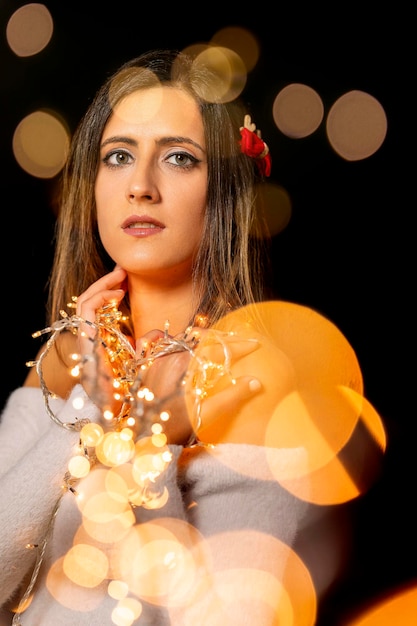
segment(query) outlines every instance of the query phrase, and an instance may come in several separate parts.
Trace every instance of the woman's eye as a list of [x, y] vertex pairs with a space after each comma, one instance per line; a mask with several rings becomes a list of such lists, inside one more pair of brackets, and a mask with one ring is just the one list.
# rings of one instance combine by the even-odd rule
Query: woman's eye
[[113, 151], [107, 154], [103, 159], [104, 163], [110, 166], [120, 166], [125, 165], [131, 163], [132, 157], [128, 152], [117, 150], [119, 151]]
[[172, 154], [167, 157], [167, 162], [173, 165], [185, 168], [192, 167], [195, 163], [199, 162], [197, 158], [190, 154], [186, 152], [177, 152]]

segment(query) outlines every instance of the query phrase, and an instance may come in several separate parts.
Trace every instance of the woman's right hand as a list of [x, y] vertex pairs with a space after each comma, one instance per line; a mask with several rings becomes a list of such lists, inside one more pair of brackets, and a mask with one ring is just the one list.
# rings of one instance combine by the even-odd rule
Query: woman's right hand
[[105, 307], [114, 305], [116, 309], [126, 293], [123, 287], [126, 276], [126, 271], [117, 265], [113, 271], [105, 275], [92, 284], [87, 290], [77, 297], [76, 306], [76, 314], [81, 320], [78, 333], [78, 352], [81, 358], [81, 382], [86, 392], [97, 406], [103, 410], [107, 409], [116, 414], [121, 405], [114, 400], [113, 393], [113, 371], [99, 337], [96, 324], [98, 312]]
[[[76, 306], [76, 314], [87, 322], [94, 324], [96, 320], [96, 315], [100, 308], [112, 303], [118, 305], [125, 295], [125, 290], [123, 286], [127, 274], [123, 268], [116, 266], [113, 271], [103, 276], [91, 285], [87, 290], [77, 297]], [[96, 333], [93, 327], [87, 323], [81, 324], [80, 342], [81, 354], [90, 354], [92, 350], [92, 344], [91, 339], [94, 339]]]
[[[93, 357], [95, 330], [93, 325], [96, 319], [97, 311], [102, 307], [112, 302], [118, 304], [126, 294], [123, 285], [127, 273], [121, 267], [116, 267], [113, 271], [102, 277], [90, 286], [87, 290], [77, 297], [76, 314], [88, 323], [80, 324], [80, 331], [77, 335], [66, 331], [61, 331], [47, 354], [42, 361], [42, 376], [47, 387], [50, 392], [64, 399], [68, 396], [75, 384], [81, 380], [88, 395], [94, 400], [94, 391], [97, 372]], [[74, 377], [70, 372], [74, 365], [71, 355], [78, 354], [85, 365], [81, 378]], [[35, 387], [40, 387], [40, 379], [35, 367], [31, 367], [24, 382], [24, 386]], [[46, 343], [39, 350], [37, 356], [37, 362], [46, 349]], [[100, 365], [100, 371], [104, 372], [105, 360]]]

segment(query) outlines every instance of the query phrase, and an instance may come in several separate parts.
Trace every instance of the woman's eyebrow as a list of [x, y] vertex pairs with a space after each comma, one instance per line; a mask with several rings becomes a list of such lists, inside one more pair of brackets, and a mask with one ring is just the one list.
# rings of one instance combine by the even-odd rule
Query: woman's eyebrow
[[[201, 145], [190, 138], [185, 136], [167, 136], [161, 138], [156, 141], [157, 145], [161, 146], [173, 144], [177, 143], [182, 144], [188, 144], [198, 149], [205, 154], [205, 151]], [[111, 136], [104, 140], [101, 144], [101, 149], [108, 145], [116, 143], [121, 143], [135, 147], [139, 146], [137, 140], [131, 137], [123, 136]]]
[[188, 137], [182, 136], [166, 136], [168, 137], [163, 137], [157, 141], [157, 145], [162, 145], [178, 143], [191, 145], [198, 149], [204, 153], [205, 151], [203, 147], [192, 139]]
[[101, 148], [102, 148], [109, 144], [116, 143], [122, 143], [133, 146], [137, 146], [138, 145], [136, 140], [130, 137], [122, 136], [111, 136], [103, 141], [101, 144]]

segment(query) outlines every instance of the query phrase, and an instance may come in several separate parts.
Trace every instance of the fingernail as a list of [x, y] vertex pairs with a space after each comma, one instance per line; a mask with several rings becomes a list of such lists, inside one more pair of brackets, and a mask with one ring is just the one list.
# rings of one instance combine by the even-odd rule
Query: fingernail
[[253, 378], [249, 383], [249, 388], [251, 392], [259, 391], [261, 388], [261, 384], [259, 380], [255, 378]]

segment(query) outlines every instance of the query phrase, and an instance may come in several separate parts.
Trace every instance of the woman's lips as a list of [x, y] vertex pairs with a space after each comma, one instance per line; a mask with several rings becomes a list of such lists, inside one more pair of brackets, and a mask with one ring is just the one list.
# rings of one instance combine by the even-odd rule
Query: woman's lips
[[157, 220], [149, 216], [141, 216], [133, 215], [128, 218], [123, 222], [122, 227], [125, 233], [134, 236], [146, 236], [150, 234], [155, 234], [159, 232], [165, 228], [163, 224]]

